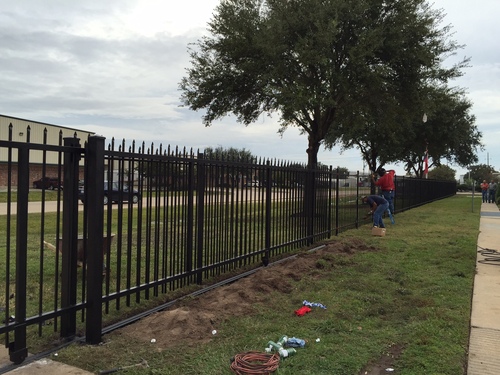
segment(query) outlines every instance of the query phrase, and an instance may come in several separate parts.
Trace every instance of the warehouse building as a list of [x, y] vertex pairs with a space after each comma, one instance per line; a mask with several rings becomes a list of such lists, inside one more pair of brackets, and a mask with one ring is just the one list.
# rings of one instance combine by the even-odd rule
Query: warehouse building
[[[79, 138], [81, 146], [87, 141], [89, 136], [94, 135], [94, 133], [72, 128], [13, 117], [0, 114], [0, 141], [22, 142], [34, 144], [61, 145], [64, 143], [64, 138], [71, 137]], [[57, 152], [51, 151], [31, 150], [29, 155], [30, 161], [30, 181], [35, 181], [45, 177], [57, 177], [60, 172], [61, 155]], [[2, 146], [0, 149], [0, 187], [4, 187], [8, 185], [9, 167], [9, 161], [11, 165], [10, 181], [11, 186], [17, 186], [17, 149]], [[83, 161], [79, 172], [82, 179], [83, 177]], [[43, 175], [44, 169], [45, 164], [45, 176]]]

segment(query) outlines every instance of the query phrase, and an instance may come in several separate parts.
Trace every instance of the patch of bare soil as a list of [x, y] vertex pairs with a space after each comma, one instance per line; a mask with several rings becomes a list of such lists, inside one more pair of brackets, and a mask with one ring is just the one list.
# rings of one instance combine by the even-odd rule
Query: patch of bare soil
[[[178, 345], [195, 346], [199, 344], [209, 342], [212, 338], [212, 331], [217, 329], [220, 323], [230, 317], [252, 314], [255, 304], [265, 303], [271, 291], [289, 294], [294, 290], [288, 279], [298, 281], [303, 277], [314, 277], [325, 266], [325, 262], [333, 262], [335, 257], [329, 256], [331, 254], [351, 254], [362, 251], [376, 251], [376, 248], [367, 245], [361, 240], [351, 239], [347, 241], [331, 241], [321, 248], [314, 251], [306, 252], [262, 268], [250, 275], [234, 282], [209, 291], [192, 299], [188, 298], [183, 299], [174, 307], [151, 315], [121, 329], [119, 333], [123, 335], [128, 335], [136, 339], [149, 342], [154, 338], [156, 350], [161, 350]], [[372, 364], [362, 371], [359, 375], [374, 375], [387, 374], [386, 369], [391, 368], [394, 360], [401, 353], [401, 348], [394, 346], [376, 364]]]
[[401, 354], [404, 349], [402, 345], [393, 345], [375, 362], [368, 365], [358, 374], [361, 375], [385, 375], [389, 374], [396, 375], [400, 373], [395, 369], [394, 364], [397, 359]]

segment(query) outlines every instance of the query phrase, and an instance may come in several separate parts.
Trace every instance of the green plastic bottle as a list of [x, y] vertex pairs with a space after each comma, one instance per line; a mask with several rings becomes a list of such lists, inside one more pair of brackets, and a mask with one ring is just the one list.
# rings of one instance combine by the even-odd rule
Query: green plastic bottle
[[293, 348], [281, 348], [280, 347], [279, 352], [281, 358], [286, 358], [295, 354], [296, 352], [297, 351]]

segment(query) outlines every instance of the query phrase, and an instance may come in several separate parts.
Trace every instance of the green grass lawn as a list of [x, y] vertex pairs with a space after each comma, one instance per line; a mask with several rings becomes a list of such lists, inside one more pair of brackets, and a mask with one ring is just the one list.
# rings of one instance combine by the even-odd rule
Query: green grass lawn
[[[28, 200], [31, 202], [41, 201], [43, 196], [46, 201], [54, 201], [58, 199], [59, 196], [61, 200], [64, 192], [56, 190], [46, 190], [44, 191], [40, 189], [31, 189], [28, 196]], [[6, 191], [0, 191], [0, 203], [4, 203], [8, 201], [9, 196]], [[10, 198], [12, 202], [17, 202], [17, 190], [11, 192]]]
[[[342, 233], [330, 240], [358, 246], [372, 251], [355, 251], [349, 254], [326, 253], [317, 258], [314, 268], [298, 277], [290, 277], [282, 281], [290, 286], [285, 293], [278, 287], [267, 292], [263, 291], [262, 301], [243, 314], [231, 314], [218, 325], [219, 333], [208, 342], [189, 346], [180, 339], [167, 350], [160, 350], [140, 337], [133, 339], [116, 331], [102, 337], [105, 345], [95, 346], [73, 344], [60, 351], [55, 359], [94, 372], [101, 370], [127, 366], [146, 360], [150, 368], [131, 367], [120, 372], [130, 374], [199, 374], [212, 375], [231, 374], [230, 359], [237, 354], [251, 350], [263, 350], [269, 340], [275, 341], [283, 334], [308, 340], [308, 344], [295, 355], [282, 361], [276, 374], [347, 375], [358, 375], [367, 364], [375, 362], [393, 347], [401, 347], [401, 353], [393, 363], [398, 375], [444, 374], [453, 375], [464, 374], [466, 366], [472, 289], [475, 270], [476, 244], [478, 234], [480, 198], [476, 198], [473, 213], [470, 196], [461, 195], [442, 200], [395, 215], [396, 225], [388, 224], [387, 235], [381, 238], [371, 236], [369, 225]], [[299, 318], [293, 314], [304, 299], [320, 302], [329, 308]], [[204, 298], [210, 298], [208, 292], [189, 301], [194, 306]], [[236, 306], [223, 306], [221, 300], [221, 309], [236, 311]], [[270, 272], [280, 265], [264, 269]], [[158, 332], [165, 328], [158, 324]]]

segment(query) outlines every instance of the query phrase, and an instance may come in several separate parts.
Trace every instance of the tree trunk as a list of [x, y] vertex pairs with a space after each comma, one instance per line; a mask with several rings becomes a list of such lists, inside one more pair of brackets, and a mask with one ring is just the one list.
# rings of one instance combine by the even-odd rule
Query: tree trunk
[[314, 170], [317, 168], [318, 160], [317, 156], [319, 151], [320, 145], [320, 141], [315, 140], [309, 136], [309, 145], [307, 150], [308, 158], [308, 164], [306, 180], [305, 185], [303, 207], [303, 214], [305, 215], [308, 235], [311, 237], [307, 241], [312, 244], [313, 240], [312, 235], [314, 230], [313, 226], [315, 211], [315, 185]]
[[308, 155], [308, 169], [315, 169], [317, 166], [318, 161], [318, 157], [317, 156], [319, 151], [320, 145], [320, 141], [313, 140], [310, 135], [309, 137], [309, 143], [308, 148], [306, 151]]
[[[372, 148], [371, 153], [370, 173], [370, 176], [376, 172], [377, 168], [377, 155]], [[375, 195], [376, 193], [376, 185], [372, 183], [370, 185], [370, 193], [371, 195]], [[370, 179], [371, 181], [371, 176]]]

